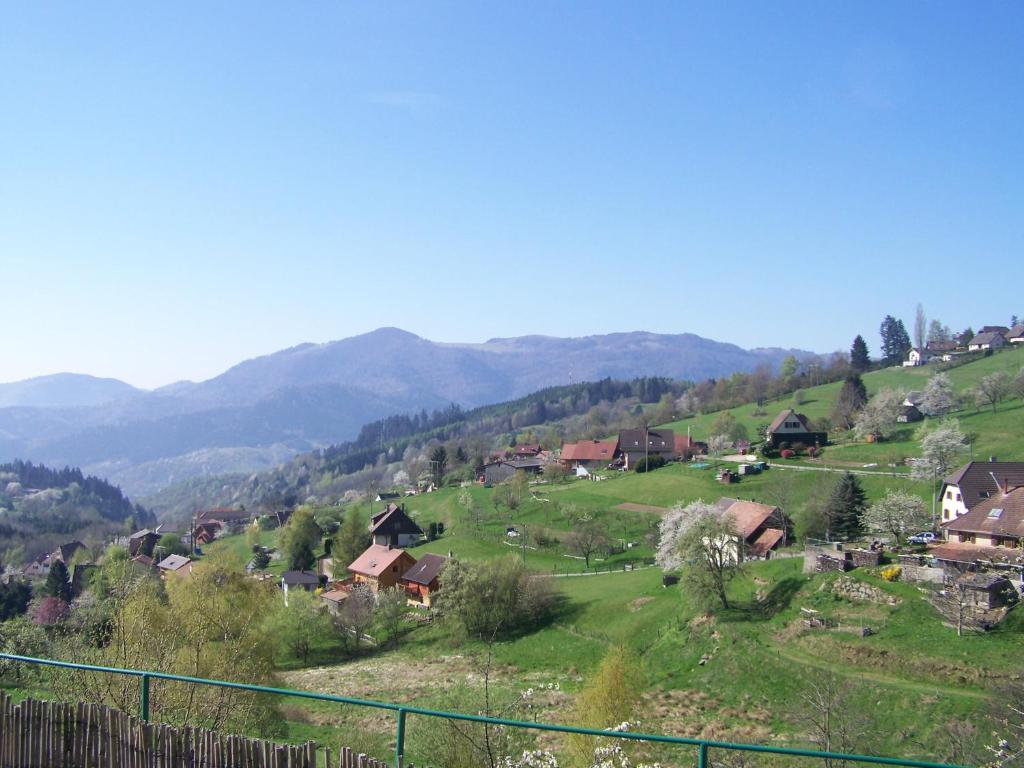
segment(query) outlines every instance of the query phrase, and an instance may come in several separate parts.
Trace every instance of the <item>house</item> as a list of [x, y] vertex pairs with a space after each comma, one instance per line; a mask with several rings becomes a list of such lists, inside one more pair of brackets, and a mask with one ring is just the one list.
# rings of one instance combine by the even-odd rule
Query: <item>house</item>
[[906, 395], [902, 404], [906, 406], [920, 407], [923, 402], [923, 391], [911, 390]]
[[917, 406], [913, 405], [902, 404], [896, 418], [897, 423], [912, 423], [922, 421], [924, 416]]
[[331, 589], [321, 592], [320, 599], [330, 612], [335, 615], [339, 614], [343, 603], [351, 594], [350, 589], [336, 587]]
[[525, 458], [536, 457], [541, 453], [542, 449], [541, 445], [537, 444], [523, 444], [513, 447], [513, 458]]
[[315, 572], [307, 570], [290, 570], [283, 573], [280, 582], [280, 586], [284, 594], [286, 606], [289, 590], [300, 590], [308, 592], [314, 591], [320, 584], [320, 576]]
[[221, 521], [211, 521], [198, 524], [194, 529], [192, 536], [192, 540], [195, 546], [204, 546], [212, 542], [221, 534], [223, 527]]
[[559, 460], [565, 467], [570, 469], [580, 467], [591, 469], [599, 469], [608, 465], [616, 458], [618, 444], [616, 440], [582, 440], [575, 443], [567, 443], [563, 445]]
[[388, 504], [385, 510], [372, 517], [369, 527], [374, 544], [400, 548], [414, 545], [420, 541], [424, 534], [421, 528], [406, 514], [404, 505]]
[[993, 456], [988, 462], [971, 461], [943, 480], [940, 496], [942, 508], [941, 521], [944, 524], [966, 514], [1001, 490], [1002, 485], [1024, 485], [1024, 462], [999, 462]]
[[534, 457], [520, 459], [504, 460], [504, 459], [484, 464], [483, 481], [486, 485], [496, 485], [508, 479], [520, 470], [530, 474], [539, 474], [543, 469], [545, 463], [542, 459]]
[[660, 457], [667, 461], [672, 459], [675, 455], [675, 438], [673, 430], [665, 429], [636, 429], [619, 432], [618, 445], [619, 451], [624, 463], [624, 468], [628, 470], [635, 467], [637, 462], [648, 456], [652, 458]]
[[968, 351], [977, 351], [1002, 348], [1006, 343], [1005, 337], [1002, 332], [991, 331], [979, 333], [968, 342]]
[[192, 559], [176, 554], [172, 554], [160, 561], [156, 566], [160, 573], [161, 578], [165, 579], [169, 576], [181, 577], [190, 575], [192, 568]]
[[50, 556], [50, 560], [51, 566], [55, 561], [59, 560], [65, 564], [65, 566], [70, 566], [72, 560], [75, 554], [80, 550], [84, 550], [86, 545], [76, 540], [59, 546]]
[[978, 334], [989, 333], [996, 333], [1004, 337], [1008, 334], [1010, 330], [1008, 327], [999, 325], [988, 325], [980, 327]]
[[956, 341], [929, 341], [926, 345], [925, 350], [933, 357], [942, 357], [956, 351], [958, 347]]
[[1012, 551], [1024, 563], [1024, 485], [1013, 486], [1004, 480], [993, 494], [976, 505], [968, 512], [942, 524], [948, 541], [952, 543], [967, 544], [979, 547], [1002, 548]]
[[689, 435], [682, 435], [680, 434], [675, 436], [675, 453], [676, 457], [683, 461], [688, 461], [695, 456], [706, 454], [708, 449], [707, 443], [693, 440]]
[[717, 514], [730, 519], [737, 533], [734, 557], [739, 561], [770, 558], [772, 551], [787, 543], [789, 531], [792, 527], [792, 523], [779, 507], [731, 498], [722, 498], [713, 506]]
[[1018, 323], [1008, 330], [1004, 336], [1007, 341], [1012, 345], [1024, 343], [1024, 323]]
[[130, 558], [140, 555], [152, 556], [153, 549], [161, 537], [159, 530], [142, 529], [128, 536], [128, 549]]
[[909, 351], [907, 360], [903, 362], [903, 367], [914, 367], [926, 364], [931, 361], [932, 357], [931, 353], [927, 348], [923, 349], [914, 347]]
[[822, 445], [827, 444], [827, 433], [811, 431], [807, 417], [790, 408], [782, 411], [768, 427], [766, 438], [772, 448], [778, 448], [783, 442], [792, 445], [800, 443], [807, 446]]
[[1011, 582], [1005, 575], [987, 572], [969, 572], [961, 575], [955, 582], [956, 586], [963, 590], [965, 601], [968, 608], [987, 610], [1003, 608], [1016, 602], [1018, 598], [1016, 591]]
[[400, 493], [396, 491], [392, 492], [384, 492], [382, 491], [377, 494], [375, 498], [375, 502], [386, 502], [395, 500], [400, 498]]
[[401, 576], [401, 581], [409, 597], [409, 603], [430, 608], [440, 588], [440, 576], [442, 571], [448, 564], [449, 558], [437, 554], [427, 553]]
[[236, 509], [222, 507], [198, 512], [194, 517], [194, 524], [197, 526], [203, 523], [215, 521], [219, 521], [227, 531], [238, 533], [243, 531], [249, 524], [252, 517], [251, 513], [243, 509]]
[[373, 544], [364, 551], [347, 569], [353, 574], [353, 584], [364, 584], [375, 593], [398, 585], [403, 574], [416, 563], [415, 559], [402, 549]]
[[23, 569], [23, 575], [27, 578], [31, 579], [44, 578], [49, 575], [50, 563], [50, 555], [44, 555], [34, 560]]

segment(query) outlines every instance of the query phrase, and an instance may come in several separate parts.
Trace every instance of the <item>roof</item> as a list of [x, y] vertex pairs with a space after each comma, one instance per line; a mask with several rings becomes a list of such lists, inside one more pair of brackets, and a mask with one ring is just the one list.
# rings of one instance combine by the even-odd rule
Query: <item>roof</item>
[[998, 339], [1003, 340], [1003, 333], [994, 331], [980, 333], [970, 340], [969, 345], [978, 345], [991, 344]]
[[786, 538], [783, 530], [774, 528], [766, 528], [762, 532], [756, 539], [749, 543], [747, 554], [752, 557], [756, 557], [763, 556]]
[[163, 570], [177, 571], [193, 562], [189, 558], [176, 554], [168, 555], [168, 556], [158, 563], [157, 567]]
[[383, 535], [402, 534], [423, 534], [422, 529], [405, 513], [404, 508], [390, 503], [385, 510], [372, 518], [370, 525], [370, 533]]
[[325, 591], [320, 594], [320, 598], [330, 602], [339, 603], [346, 599], [350, 596], [351, 592], [348, 590], [335, 589], [333, 590]]
[[1007, 339], [1018, 338], [1024, 336], [1024, 323], [1017, 323], [1004, 334]]
[[402, 579], [406, 581], [410, 581], [417, 584], [428, 585], [436, 579], [442, 570], [449, 562], [449, 558], [435, 554], [429, 553], [424, 555], [420, 560], [403, 574]]
[[930, 548], [928, 554], [940, 560], [965, 563], [986, 562], [1024, 563], [1024, 554], [1021, 550], [1002, 547], [987, 547], [964, 543], [957, 543], [948, 542]]
[[722, 498], [715, 506], [721, 513], [731, 517], [736, 530], [746, 540], [754, 534], [769, 520], [776, 519], [780, 511], [777, 507], [750, 501], [744, 501], [728, 498]]
[[970, 587], [981, 589], [990, 589], [994, 586], [1008, 583], [1009, 581], [1005, 575], [993, 573], [980, 573], [973, 572], [963, 574], [957, 579], [957, 583]]
[[809, 432], [811, 431], [806, 418], [803, 414], [796, 413], [794, 409], [790, 408], [782, 411], [772, 422], [769, 427], [769, 432], [774, 432], [780, 428], [786, 420], [792, 417], [799, 421], [805, 430]]
[[915, 406], [921, 404], [923, 400], [923, 392], [918, 390], [910, 390], [906, 395], [903, 401], [905, 405]]
[[160, 534], [154, 531], [144, 528], [134, 533], [129, 536], [129, 540], [139, 539], [150, 536], [155, 536], [159, 538]]
[[980, 334], [993, 333], [1003, 335], [1007, 333], [1010, 329], [1005, 326], [997, 325], [987, 325], [980, 328], [978, 332]]
[[573, 443], [567, 443], [562, 447], [561, 457], [562, 461], [611, 461], [614, 457], [617, 447], [617, 440], [600, 441], [596, 440], [584, 440]]
[[60, 559], [68, 563], [79, 549], [84, 549], [86, 545], [76, 540], [71, 542], [60, 545], [57, 549], [54, 554], [58, 554]]
[[932, 353], [954, 351], [957, 347], [956, 341], [929, 341], [926, 346], [927, 350]]
[[971, 461], [944, 479], [944, 485], [955, 485], [959, 487], [964, 504], [971, 510], [990, 495], [994, 495], [1000, 492], [1000, 483], [1012, 486], [1024, 485], [1024, 462]]
[[401, 558], [405, 554], [404, 550], [397, 548], [390, 548], [386, 546], [374, 544], [369, 547], [352, 563], [348, 566], [348, 570], [365, 576], [377, 577], [384, 572]]
[[944, 524], [947, 530], [958, 532], [980, 533], [1019, 538], [1024, 538], [1024, 486], [1010, 487], [1008, 493], [998, 490], [990, 497], [977, 504], [965, 514]]
[[514, 447], [514, 454], [518, 456], [532, 456], [541, 452], [541, 446], [538, 444], [521, 444]]
[[283, 573], [281, 579], [282, 583], [292, 586], [319, 584], [319, 576], [316, 572], [305, 570], [300, 571], [290, 570]]
[[644, 448], [645, 434], [646, 432], [647, 446], [649, 450], [673, 452], [675, 449], [675, 441], [673, 429], [634, 429], [620, 431], [618, 442], [620, 450], [640, 450]]
[[143, 565], [151, 568], [154, 564], [153, 558], [145, 555], [140, 554], [135, 556], [136, 557], [131, 558], [132, 561]]
[[202, 511], [196, 513], [195, 518], [196, 522], [210, 521], [214, 520], [227, 521], [248, 520], [251, 516], [249, 511], [242, 509], [236, 509], [221, 507]]

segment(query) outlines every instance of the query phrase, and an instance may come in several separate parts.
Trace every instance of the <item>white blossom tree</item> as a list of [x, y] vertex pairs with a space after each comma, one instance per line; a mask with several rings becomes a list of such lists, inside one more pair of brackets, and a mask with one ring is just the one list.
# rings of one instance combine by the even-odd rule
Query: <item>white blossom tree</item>
[[896, 420], [900, 413], [905, 397], [904, 393], [891, 389], [881, 389], [856, 416], [854, 422], [854, 430], [857, 437], [863, 439], [870, 435], [883, 437], [890, 433], [896, 424]]
[[976, 385], [974, 389], [976, 407], [989, 406], [996, 412], [996, 405], [1010, 392], [1011, 381], [1009, 375], [1002, 371], [997, 371], [982, 378]]
[[679, 542], [681, 538], [698, 520], [707, 515], [715, 513], [714, 507], [699, 499], [686, 505], [678, 501], [662, 519], [659, 525], [659, 541], [655, 558], [657, 565], [666, 571], [678, 570], [683, 564], [683, 558], [679, 548]]
[[940, 372], [930, 378], [923, 392], [920, 409], [926, 416], [944, 416], [954, 409], [956, 400], [951, 381], [947, 374]]
[[921, 456], [913, 460], [913, 478], [918, 479], [931, 479], [945, 475], [951, 470], [957, 457], [967, 446], [966, 437], [959, 427], [959, 422], [955, 419], [947, 419], [934, 429], [926, 433], [921, 442]]
[[864, 516], [864, 522], [871, 531], [891, 534], [899, 544], [909, 530], [926, 528], [931, 522], [929, 513], [920, 498], [904, 491], [890, 489], [883, 498], [870, 506]]

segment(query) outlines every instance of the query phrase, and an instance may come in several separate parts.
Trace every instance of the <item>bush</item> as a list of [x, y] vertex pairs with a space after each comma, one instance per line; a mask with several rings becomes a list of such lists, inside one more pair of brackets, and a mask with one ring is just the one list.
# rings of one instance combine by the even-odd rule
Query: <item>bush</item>
[[788, 441], [780, 441], [777, 447], [782, 450], [790, 449], [792, 444]]
[[665, 466], [667, 460], [662, 456], [656, 455], [638, 461], [634, 470], [638, 473], [646, 472]]
[[780, 451], [781, 457], [785, 459], [790, 459], [795, 457], [796, 455], [795, 451], [787, 448]]
[[881, 570], [880, 574], [882, 578], [888, 582], [893, 582], [899, 580], [902, 572], [901, 566], [895, 565], [891, 565]]
[[760, 452], [763, 457], [767, 459], [775, 458], [778, 454], [777, 450], [772, 446], [770, 442], [766, 442], [760, 447]]

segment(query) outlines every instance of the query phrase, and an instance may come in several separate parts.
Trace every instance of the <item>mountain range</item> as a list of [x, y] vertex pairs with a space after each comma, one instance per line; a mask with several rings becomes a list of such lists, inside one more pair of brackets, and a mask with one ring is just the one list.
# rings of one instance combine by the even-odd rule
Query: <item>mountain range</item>
[[657, 375], [695, 381], [751, 370], [764, 363], [776, 369], [784, 356], [813, 357], [809, 352], [774, 348], [749, 350], [690, 334], [620, 333], [573, 338], [539, 336], [493, 339], [483, 343], [437, 343], [396, 328], [383, 328], [366, 334], [322, 344], [304, 344], [243, 362], [206, 382], [180, 382], [148, 392], [118, 381], [73, 374], [61, 374], [0, 385], [0, 460], [28, 459], [56, 466], [79, 466], [88, 473], [107, 477], [133, 495], [151, 492], [170, 483], [196, 475], [257, 471], [280, 463], [296, 453], [353, 437], [364, 423], [387, 415], [442, 408], [451, 403], [471, 407], [512, 399], [544, 387], [578, 381]]

